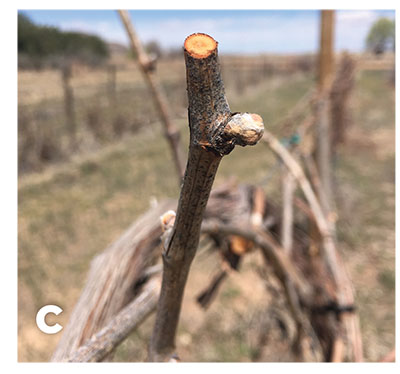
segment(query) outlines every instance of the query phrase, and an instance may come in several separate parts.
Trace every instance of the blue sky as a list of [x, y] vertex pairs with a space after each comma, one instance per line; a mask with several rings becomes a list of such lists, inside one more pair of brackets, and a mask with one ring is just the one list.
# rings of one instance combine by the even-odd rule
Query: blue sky
[[[145, 42], [156, 40], [165, 48], [175, 48], [181, 46], [186, 36], [194, 32], [206, 32], [220, 42], [219, 49], [220, 53], [299, 53], [317, 51], [318, 39], [319, 11], [313, 10], [161, 10], [136, 10], [130, 12], [132, 20], [141, 40]], [[82, 31], [98, 35], [110, 42], [117, 42], [127, 45], [127, 39], [118, 16], [116, 12], [111, 10], [23, 10], [37, 24], [56, 26], [64, 30]], [[394, 19], [396, 12], [388, 10], [337, 10], [336, 15], [335, 48], [339, 51], [344, 49], [360, 53], [364, 48], [366, 36], [370, 27], [378, 18], [383, 16]]]

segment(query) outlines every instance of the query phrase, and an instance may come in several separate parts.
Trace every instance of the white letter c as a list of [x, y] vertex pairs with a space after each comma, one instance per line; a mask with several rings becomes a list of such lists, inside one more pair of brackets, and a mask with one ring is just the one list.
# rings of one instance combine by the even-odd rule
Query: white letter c
[[44, 305], [38, 312], [36, 316], [36, 323], [39, 329], [43, 332], [47, 334], [55, 334], [59, 332], [63, 327], [59, 324], [57, 323], [53, 325], [48, 325], [45, 320], [46, 315], [50, 313], [52, 313], [56, 315], [58, 315], [63, 311], [59, 306], [53, 305]]

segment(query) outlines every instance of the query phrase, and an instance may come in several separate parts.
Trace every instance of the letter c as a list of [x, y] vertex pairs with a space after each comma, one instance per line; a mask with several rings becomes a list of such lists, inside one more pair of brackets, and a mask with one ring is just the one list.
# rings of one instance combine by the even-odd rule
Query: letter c
[[44, 305], [38, 312], [36, 316], [36, 323], [39, 329], [43, 332], [47, 334], [55, 334], [62, 330], [63, 327], [59, 324], [57, 323], [53, 325], [48, 325], [45, 320], [45, 318], [47, 314], [52, 313], [56, 315], [58, 315], [63, 311], [59, 306], [53, 305]]

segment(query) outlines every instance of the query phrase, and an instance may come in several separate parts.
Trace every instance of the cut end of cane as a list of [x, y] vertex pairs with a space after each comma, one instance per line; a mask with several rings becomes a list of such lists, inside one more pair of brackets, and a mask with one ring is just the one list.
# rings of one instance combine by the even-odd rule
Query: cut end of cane
[[202, 33], [196, 33], [187, 37], [184, 43], [184, 47], [188, 54], [193, 57], [199, 59], [207, 58], [217, 48], [218, 44], [212, 37], [206, 34]]
[[163, 214], [160, 218], [162, 230], [164, 232], [173, 227], [175, 220], [176, 215], [175, 211], [171, 210], [168, 210], [167, 212]]
[[258, 114], [242, 113], [235, 113], [228, 122], [224, 130], [225, 135], [232, 139], [235, 139], [235, 143], [242, 146], [250, 145], [254, 145], [260, 140], [263, 135], [264, 131], [264, 126], [262, 118]]

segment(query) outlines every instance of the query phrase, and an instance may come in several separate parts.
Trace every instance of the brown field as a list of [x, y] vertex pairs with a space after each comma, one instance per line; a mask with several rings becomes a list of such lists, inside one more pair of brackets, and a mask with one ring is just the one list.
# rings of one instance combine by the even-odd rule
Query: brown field
[[[19, 181], [18, 270], [18, 361], [48, 361], [60, 335], [44, 335], [35, 326], [35, 316], [38, 309], [45, 304], [57, 304], [65, 310], [56, 320], [64, 326], [84, 284], [90, 260], [123, 232], [133, 220], [149, 208], [152, 200], [179, 196], [171, 157], [142, 78], [134, 65], [126, 64], [117, 71], [117, 89], [118, 109], [127, 121], [138, 117], [137, 129], [124, 132], [120, 138], [114, 138], [111, 126], [113, 115], [107, 100], [107, 73], [103, 68], [92, 71], [76, 70], [71, 81], [77, 103], [77, 119], [80, 143], [79, 149], [71, 153], [66, 146], [62, 104], [63, 94], [60, 75], [58, 71], [24, 72], [19, 73], [19, 110], [33, 123], [45, 126], [58, 126], [54, 136], [61, 139], [64, 157], [46, 162], [34, 163], [21, 172]], [[354, 283], [363, 336], [366, 361], [376, 361], [393, 348], [395, 340], [395, 199], [394, 168], [395, 162], [394, 89], [390, 84], [388, 71], [358, 71], [351, 106], [353, 119], [347, 143], [340, 149], [335, 165], [335, 174], [338, 210], [338, 237], [340, 250]], [[177, 342], [181, 358], [185, 361], [286, 361], [285, 345], [276, 328], [271, 328], [264, 345], [260, 345], [259, 331], [265, 328], [265, 314], [271, 298], [257, 272], [262, 268], [262, 259], [255, 253], [247, 257], [240, 271], [231, 275], [206, 313], [196, 305], [194, 297], [204, 286], [219, 263], [218, 256], [201, 250], [195, 260], [186, 291]], [[222, 65], [231, 111], [246, 111], [259, 113], [268, 127], [279, 136], [281, 131], [272, 125], [287, 113], [314, 83], [313, 74], [296, 71], [279, 74], [264, 71], [239, 73]], [[251, 149], [238, 148], [222, 162], [215, 185], [234, 174], [240, 182], [261, 184], [272, 200], [280, 202], [279, 173], [272, 174], [265, 183], [268, 172], [276, 163], [272, 153], [261, 144]], [[186, 146], [188, 135], [183, 61], [161, 62], [158, 73], [170, 100], [172, 112]], [[154, 319], [153, 315], [117, 349], [114, 361], [141, 361], [145, 359], [146, 347]], [[87, 125], [87, 110], [94, 105], [99, 109], [105, 141], [95, 138]]]

